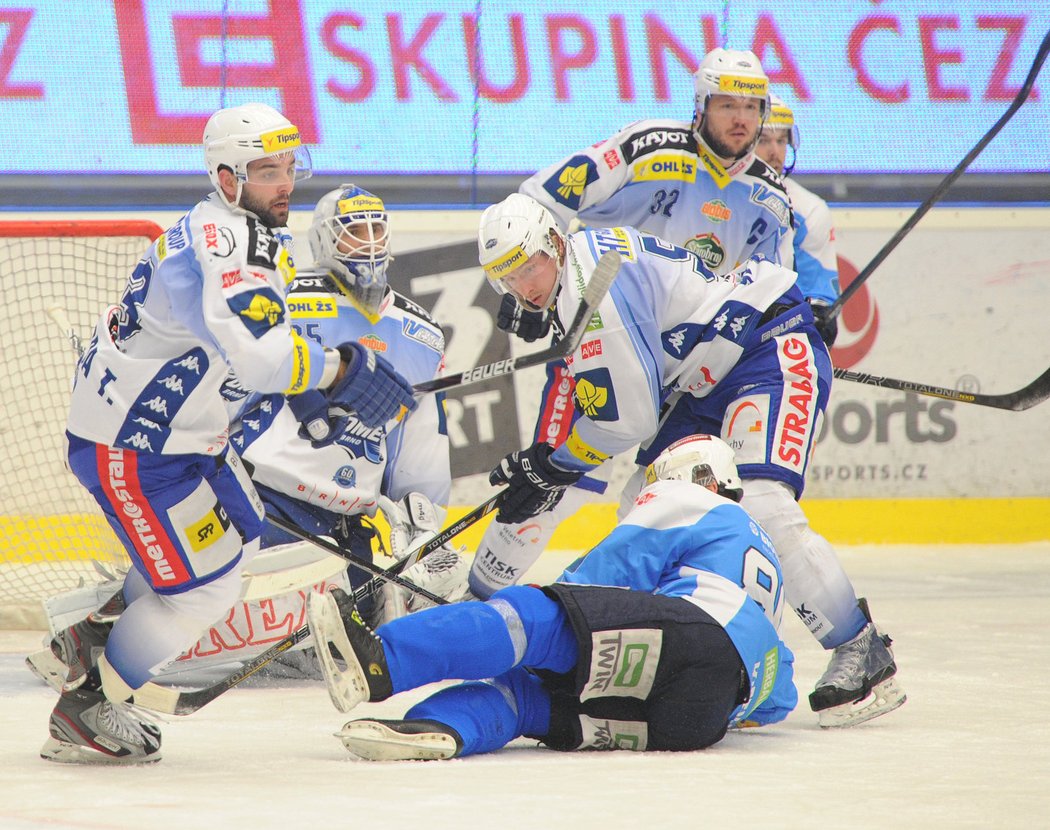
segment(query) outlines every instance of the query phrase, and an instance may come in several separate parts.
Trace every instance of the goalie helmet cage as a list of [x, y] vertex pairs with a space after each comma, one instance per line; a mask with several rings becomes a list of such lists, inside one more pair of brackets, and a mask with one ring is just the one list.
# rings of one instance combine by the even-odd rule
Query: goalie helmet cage
[[0, 322], [3, 359], [0, 365], [0, 430], [3, 434], [0, 469], [0, 628], [47, 628], [41, 601], [57, 592], [100, 581], [96, 561], [112, 572], [128, 568], [128, 558], [90, 495], [66, 468], [64, 432], [76, 355], [66, 334], [49, 315], [49, 308], [61, 308], [76, 334], [88, 340], [103, 309], [119, 299], [132, 269], [162, 229], [151, 221], [90, 220], [86, 221], [0, 221], [0, 284], [4, 291]]

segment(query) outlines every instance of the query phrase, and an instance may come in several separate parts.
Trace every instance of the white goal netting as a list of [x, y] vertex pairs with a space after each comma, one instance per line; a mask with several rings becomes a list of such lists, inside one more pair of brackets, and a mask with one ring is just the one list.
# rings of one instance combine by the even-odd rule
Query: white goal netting
[[0, 222], [0, 282], [5, 300], [0, 309], [0, 341], [3, 351], [0, 378], [0, 627], [44, 627], [41, 600], [59, 591], [99, 581], [95, 561], [110, 570], [127, 568], [127, 558], [91, 497], [65, 467], [64, 429], [68, 411], [70, 386], [77, 356], [67, 332], [49, 315], [49, 309], [61, 309], [74, 333], [88, 341], [101, 310], [118, 300], [132, 268], [161, 229], [151, 222], [106, 220], [86, 222]]

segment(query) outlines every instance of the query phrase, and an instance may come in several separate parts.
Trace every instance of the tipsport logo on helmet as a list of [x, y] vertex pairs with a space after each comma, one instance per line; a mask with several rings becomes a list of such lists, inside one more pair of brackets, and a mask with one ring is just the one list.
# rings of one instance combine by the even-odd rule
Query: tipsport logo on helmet
[[339, 214], [345, 214], [363, 212], [384, 212], [385, 208], [383, 202], [378, 197], [372, 196], [356, 195], [350, 198], [337, 201], [337, 210]]
[[264, 133], [260, 137], [264, 152], [269, 153], [279, 152], [283, 150], [287, 150], [301, 145], [301, 140], [300, 133], [297, 127], [291, 126]]
[[724, 94], [757, 97], [766, 97], [768, 90], [768, 81], [762, 78], [728, 75], [722, 75], [719, 79], [719, 91]]
[[487, 276], [494, 281], [498, 281], [525, 262], [528, 258], [524, 250], [521, 246], [516, 246], [503, 256], [484, 266]]

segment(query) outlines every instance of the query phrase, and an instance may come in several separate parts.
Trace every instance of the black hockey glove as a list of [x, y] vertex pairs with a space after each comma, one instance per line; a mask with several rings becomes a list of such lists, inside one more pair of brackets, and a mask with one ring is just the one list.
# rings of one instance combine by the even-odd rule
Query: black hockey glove
[[506, 494], [501, 500], [496, 520], [502, 523], [513, 524], [525, 521], [543, 512], [553, 509], [561, 499], [565, 489], [579, 480], [584, 473], [562, 469], [549, 459], [554, 450], [549, 444], [540, 442], [526, 449], [515, 452], [505, 457], [495, 469], [490, 472], [489, 483], [495, 486], [505, 484], [509, 486]]
[[504, 294], [497, 317], [497, 327], [501, 330], [513, 334], [529, 343], [545, 337], [550, 332], [552, 315], [547, 311], [530, 311], [523, 308], [511, 294]]
[[838, 329], [837, 317], [832, 317], [830, 313], [831, 307], [825, 304], [821, 301], [809, 300], [813, 313], [816, 327], [827, 347], [830, 349], [833, 345], [837, 337]]

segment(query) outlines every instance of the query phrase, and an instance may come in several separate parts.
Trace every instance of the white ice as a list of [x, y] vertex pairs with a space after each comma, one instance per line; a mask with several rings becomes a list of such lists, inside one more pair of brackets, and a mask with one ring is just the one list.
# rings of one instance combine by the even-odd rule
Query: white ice
[[[332, 734], [346, 718], [332, 708], [320, 683], [235, 689], [189, 718], [172, 718], [164, 726], [163, 762], [143, 767], [77, 767], [47, 763], [38, 757], [54, 695], [23, 668], [22, 657], [42, 642], [40, 632], [0, 632], [0, 828], [283, 828], [361, 827], [370, 830], [469, 828], [728, 828], [766, 826], [792, 828], [1043, 828], [1050, 820], [1050, 543], [1018, 546], [974, 547], [873, 547], [841, 549], [840, 554], [860, 593], [868, 597], [876, 621], [895, 638], [900, 680], [910, 699], [899, 711], [850, 730], [822, 731], [804, 699], [825, 667], [826, 656], [794, 617], [785, 618], [785, 638], [795, 651], [801, 706], [781, 725], [729, 735], [713, 749], [694, 753], [556, 753], [522, 740], [495, 754], [445, 762], [369, 763], [352, 759]], [[419, 693], [356, 709], [352, 716], [398, 717]], [[565, 559], [548, 553], [530, 578], [551, 576]]]

